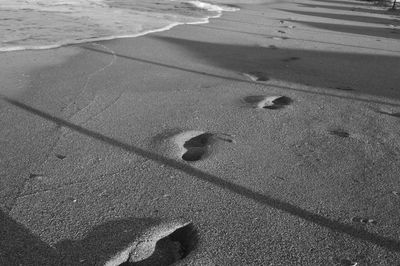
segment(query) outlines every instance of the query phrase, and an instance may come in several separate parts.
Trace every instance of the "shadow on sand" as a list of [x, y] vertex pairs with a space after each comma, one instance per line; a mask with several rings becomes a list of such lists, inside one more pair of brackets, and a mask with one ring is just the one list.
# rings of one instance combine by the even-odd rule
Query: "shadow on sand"
[[147, 229], [158, 225], [162, 222], [158, 219], [146, 218], [126, 218], [107, 222], [93, 228], [82, 240], [78, 241], [65, 240], [55, 244], [64, 265], [102, 265], [112, 257], [120, 252], [140, 237], [143, 232]]
[[[216, 66], [238, 72], [265, 71], [272, 78], [317, 86], [357, 84], [356, 90], [363, 93], [385, 96], [390, 96], [399, 98], [399, 94], [390, 94], [390, 88], [400, 84], [400, 78], [398, 74], [400, 67], [399, 57], [395, 57], [359, 54], [353, 54], [283, 49], [270, 49], [262, 47], [241, 46], [225, 44], [215, 44], [174, 38], [160, 37], [152, 37], [167, 42], [173, 43]], [[57, 249], [49, 246], [22, 225], [15, 221], [4, 212], [0, 210], [0, 265], [61, 265], [69, 261], [75, 262], [76, 257], [82, 256], [92, 264], [98, 257], [101, 250], [116, 250], [129, 239], [122, 240], [114, 230], [120, 231], [129, 226], [133, 236], [139, 233], [144, 229], [158, 223], [155, 219], [143, 219], [135, 218], [113, 221], [96, 227], [81, 241], [63, 241], [56, 245]], [[101, 133], [90, 130], [23, 103], [11, 98], [1, 97], [4, 102], [41, 118], [89, 137], [186, 173], [192, 177], [217, 186], [237, 195], [274, 209], [282, 211], [324, 228], [370, 243], [395, 252], [400, 252], [400, 241], [376, 234], [362, 228], [358, 228], [323, 216], [270, 196], [255, 192], [248, 188], [223, 179], [188, 165], [107, 136]], [[122, 58], [212, 77], [256, 84], [260, 83], [195, 70], [116, 53], [115, 55]], [[308, 91], [281, 86], [273, 86], [289, 90], [297, 90], [308, 93], [359, 101], [398, 106], [387, 102], [356, 97], [352, 94], [342, 95], [331, 93]], [[83, 47], [88, 50], [99, 53], [111, 54], [112, 53], [91, 47]], [[294, 56], [300, 59], [288, 64], [283, 60]], [[106, 242], [110, 246], [104, 246]]]
[[[345, 44], [339, 41], [337, 42], [329, 41], [325, 41], [312, 39], [300, 38], [291, 36], [285, 38], [298, 41], [302, 41], [309, 42], [313, 44], [319, 43], [320, 44], [325, 44], [339, 46], [347, 47], [360, 48], [364, 48], [370, 50], [382, 51], [400, 53], [400, 50], [394, 50], [378, 48], [370, 47], [361, 45], [357, 45]], [[213, 26], [209, 26], [208, 23], [206, 27], [206, 25], [191, 25], [194, 26], [214, 30], [225, 32], [233, 32], [251, 35], [255, 36], [259, 36], [267, 38], [282, 37], [282, 35], [263, 34], [251, 32], [235, 30], [231, 29], [226, 29]], [[298, 30], [303, 31], [319, 33], [319, 30], [304, 29], [300, 29]]]
[[[217, 67], [231, 70], [235, 72], [242, 73], [261, 71], [265, 73], [272, 79], [293, 82], [317, 87], [334, 88], [346, 86], [352, 87], [358, 93], [382, 96], [400, 99], [400, 93], [395, 89], [400, 82], [398, 71], [400, 67], [400, 57], [366, 54], [329, 52], [321, 51], [286, 49], [271, 49], [267, 47], [210, 43], [176, 38], [155, 36], [154, 38], [174, 44], [183, 49], [189, 51], [192, 55]], [[299, 59], [288, 63], [286, 59], [294, 57]]]
[[[123, 142], [85, 128], [42, 111], [10, 98], [2, 97], [4, 101], [25, 111], [31, 115], [35, 115], [81, 134], [103, 142], [128, 152], [133, 153], [156, 162], [160, 164], [165, 165], [183, 172], [205, 182], [212, 184], [230, 192], [264, 205], [300, 218], [306, 221], [339, 233], [345, 234], [356, 239], [363, 240], [391, 251], [400, 252], [400, 242], [396, 240], [383, 236], [378, 235], [361, 228], [357, 228], [342, 222], [336, 221], [318, 214], [308, 211], [297, 206], [273, 197], [259, 193], [245, 187], [223, 179], [183, 163]], [[2, 224], [6, 224], [0, 228], [6, 236], [1, 238], [1, 246], [7, 247], [4, 261], [11, 257], [8, 261], [19, 261], [20, 256], [16, 254], [26, 253], [25, 256], [35, 259], [34, 255], [41, 254], [40, 259], [41, 265], [45, 265], [48, 260], [57, 259], [54, 252], [36, 237], [35, 237], [25, 228], [14, 221], [5, 214], [1, 213]], [[102, 241], [100, 234], [94, 233], [94, 236], [89, 234], [89, 239], [82, 240], [90, 243], [97, 242], [97, 236]], [[94, 232], [101, 232], [105, 231], [103, 229], [99, 230], [94, 229]], [[154, 220], [144, 220], [145, 224], [148, 222], [152, 223]], [[108, 224], [103, 228], [110, 228]], [[38, 247], [32, 250], [31, 246]], [[138, 221], [133, 221], [132, 226]], [[121, 224], [126, 227], [126, 222]]]
[[337, 10], [344, 11], [354, 11], [363, 13], [374, 14], [392, 14], [388, 11], [384, 10], [370, 9], [358, 7], [354, 8], [354, 7], [345, 6], [325, 5], [315, 5], [305, 4], [301, 3], [303, 4], [298, 4], [302, 7], [315, 8], [321, 8]]
[[352, 34], [364, 36], [369, 36], [381, 38], [396, 39], [400, 39], [400, 30], [388, 28], [371, 27], [363, 26], [344, 25], [338, 24], [325, 23], [305, 21], [296, 20], [292, 20], [292, 22], [300, 23], [312, 27], [320, 29]]
[[[368, 16], [355, 15], [329, 13], [323, 12], [313, 12], [307, 11], [293, 10], [279, 9], [279, 10], [296, 14], [310, 16], [340, 20], [358, 22], [377, 24], [384, 24], [382, 25], [393, 24], [395, 21], [392, 19], [380, 18]], [[388, 34], [388, 38], [393, 37]]]
[[0, 265], [54, 265], [59, 265], [60, 258], [56, 250], [48, 245], [22, 225], [15, 221], [0, 209]]
[[[0, 265], [38, 265], [42, 266], [65, 265], [102, 265], [115, 255], [126, 248], [135, 241], [139, 239], [148, 228], [154, 228], [162, 224], [161, 219], [145, 218], [128, 218], [109, 221], [94, 227], [82, 240], [64, 240], [58, 243], [53, 247], [44, 242], [37, 236], [32, 233], [25, 227], [11, 218], [4, 212], [0, 209]], [[194, 249], [197, 242], [197, 236], [195, 231], [192, 232], [193, 239], [188, 239], [190, 246]], [[153, 265], [145, 262], [152, 256], [149, 256], [133, 265]]]
[[336, 0], [338, 1], [334, 0], [314, 0], [312, 1], [324, 3], [329, 3], [343, 5], [361, 5], [365, 6], [366, 4], [366, 2], [359, 1], [358, 3], [353, 1], [346, 1]]
[[[242, 73], [256, 71], [263, 71], [271, 78], [314, 86], [319, 86], [332, 89], [332, 93], [327, 92], [313, 91], [278, 85], [264, 85], [269, 88], [273, 87], [282, 89], [338, 98], [342, 99], [400, 107], [400, 104], [378, 99], [365, 99], [354, 94], [343, 95], [335, 93], [337, 87], [353, 87], [353, 83], [358, 85], [352, 89], [360, 93], [387, 97], [391, 99], [400, 99], [400, 92], [394, 89], [400, 82], [400, 76], [396, 74], [400, 66], [400, 61], [397, 57], [357, 54], [337, 53], [316, 51], [281, 49], [273, 49], [255, 46], [240, 46], [209, 43], [173, 38], [152, 36], [161, 40], [174, 43], [192, 52], [196, 56], [208, 60], [210, 64]], [[83, 45], [82, 48], [92, 51], [117, 56], [121, 58], [168, 68], [227, 80], [261, 85], [261, 83], [238, 78], [229, 77], [188, 68], [135, 57], [118, 53], [113, 54], [108, 51]], [[294, 63], [289, 64], [284, 60], [293, 57], [299, 57]], [[376, 63], [380, 62], [380, 68], [376, 68]], [[287, 70], [290, 69], [290, 76]]]

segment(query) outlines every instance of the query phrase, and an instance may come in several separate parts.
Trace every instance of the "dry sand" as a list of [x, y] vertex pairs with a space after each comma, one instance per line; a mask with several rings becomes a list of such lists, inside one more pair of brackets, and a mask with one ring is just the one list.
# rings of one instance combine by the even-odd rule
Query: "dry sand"
[[[125, 259], [141, 258], [152, 251], [157, 240], [190, 222], [191, 229], [156, 244], [162, 249], [154, 259], [160, 261], [186, 255], [176, 265], [356, 265], [397, 265], [400, 260], [399, 204], [400, 200], [400, 45], [400, 16], [359, 1], [307, 0], [251, 5], [238, 4], [242, 11], [226, 14], [208, 24], [180, 26], [168, 31], [142, 37], [79, 45], [50, 50], [0, 53], [1, 94], [0, 107], [1, 174], [0, 185], [0, 265], [98, 265], [120, 254]], [[180, 158], [187, 149], [200, 150], [199, 161], [185, 161]], [[263, 108], [265, 102], [272, 106], [271, 97], [285, 96], [288, 101], [277, 108]], [[190, 140], [204, 133], [209, 135]], [[149, 259], [147, 265], [157, 265]]]

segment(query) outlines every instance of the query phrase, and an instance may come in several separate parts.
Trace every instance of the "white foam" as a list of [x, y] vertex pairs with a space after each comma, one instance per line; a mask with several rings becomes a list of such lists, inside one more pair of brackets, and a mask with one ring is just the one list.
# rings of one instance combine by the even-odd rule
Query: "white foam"
[[112, 35], [105, 37], [94, 38], [78, 40], [66, 40], [54, 44], [46, 45], [21, 46], [5, 47], [0, 47], [0, 52], [18, 51], [25, 50], [39, 50], [52, 49], [57, 48], [62, 46], [92, 42], [112, 40], [115, 39], [130, 38], [143, 36], [151, 33], [160, 32], [168, 30], [178, 25], [181, 25], [185, 23], [174, 23], [165, 27], [157, 29], [151, 30], [146, 31], [135, 34], [121, 35]]
[[194, 1], [188, 1], [188, 3], [189, 3], [197, 7], [197, 8], [204, 9], [208, 11], [215, 12], [219, 12], [226, 11], [231, 12], [240, 10], [238, 8], [230, 7], [223, 5], [216, 5], [196, 0]]
[[70, 11], [69, 8], [73, 7], [80, 8], [107, 7], [107, 3], [103, 0], [70, 0], [66, 1], [58, 0], [28, 0], [30, 1], [22, 0], [0, 0], [2, 1], [1, 5], [1, 9], [28, 9], [42, 11], [50, 11], [59, 12]]
[[[72, 44], [142, 36], [151, 33], [168, 30], [178, 25], [187, 24], [197, 24], [208, 23], [210, 18], [220, 17], [223, 11], [236, 11], [237, 9], [225, 6], [220, 6], [199, 1], [173, 1], [179, 4], [186, 3], [206, 12], [198, 12], [194, 9], [184, 10], [183, 15], [178, 11], [174, 13], [168, 13], [163, 10], [158, 10], [153, 6], [151, 11], [135, 10], [135, 0], [128, 2], [131, 6], [109, 6], [111, 0], [0, 0], [0, 21], [5, 23], [0, 23], [0, 52], [24, 50], [32, 50], [49, 49]], [[186, 5], [180, 5], [178, 9], [183, 10]], [[143, 4], [146, 8], [147, 1]]]

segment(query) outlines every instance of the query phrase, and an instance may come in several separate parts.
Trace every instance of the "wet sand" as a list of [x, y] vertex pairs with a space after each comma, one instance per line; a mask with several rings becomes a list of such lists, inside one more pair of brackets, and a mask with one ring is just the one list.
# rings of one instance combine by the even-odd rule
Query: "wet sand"
[[399, 201], [400, 147], [400, 74], [400, 17], [360, 1], [306, 1], [251, 5], [236, 4], [242, 9], [238, 12], [228, 13], [208, 24], [179, 26], [171, 30], [141, 37], [78, 45], [49, 50], [0, 53], [1, 94], [0, 107], [1, 175], [0, 186], [1, 220], [0, 265], [92, 265], [124, 261], [128, 258], [145, 263], [157, 240], [180, 228], [182, 232], [157, 246], [162, 249], [146, 265], [155, 265], [154, 260], [167, 262], [178, 260], [176, 265], [355, 265], [395, 265], [400, 259]]

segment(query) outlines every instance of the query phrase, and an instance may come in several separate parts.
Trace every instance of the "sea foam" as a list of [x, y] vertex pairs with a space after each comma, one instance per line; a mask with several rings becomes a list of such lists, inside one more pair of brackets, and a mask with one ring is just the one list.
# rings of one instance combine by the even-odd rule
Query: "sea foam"
[[49, 49], [65, 45], [104, 40], [141, 36], [149, 33], [167, 30], [181, 24], [190, 24], [207, 23], [210, 18], [217, 18], [225, 11], [234, 11], [238, 9], [227, 6], [208, 3], [200, 1], [154, 0], [2, 0], [0, 7], [0, 51], [12, 51], [28, 49]]

